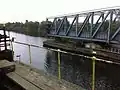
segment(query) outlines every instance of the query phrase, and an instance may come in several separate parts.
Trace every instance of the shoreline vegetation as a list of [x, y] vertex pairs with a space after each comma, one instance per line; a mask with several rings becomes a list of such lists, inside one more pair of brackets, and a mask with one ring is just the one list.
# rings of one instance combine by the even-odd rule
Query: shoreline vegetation
[[[12, 22], [5, 23], [6, 30], [9, 31], [10, 31], [23, 34], [37, 37], [47, 37], [47, 33], [50, 27], [52, 22], [48, 21], [44, 21], [40, 22], [34, 21], [36, 22], [26, 20], [25, 23], [19, 22], [14, 22], [10, 23]], [[4, 24], [0, 24], [0, 28], [3, 28]]]

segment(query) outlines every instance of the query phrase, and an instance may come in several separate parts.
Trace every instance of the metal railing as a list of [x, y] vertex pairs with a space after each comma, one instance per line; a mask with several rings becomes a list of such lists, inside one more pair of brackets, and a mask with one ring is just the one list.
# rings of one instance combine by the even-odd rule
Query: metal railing
[[[11, 40], [12, 50], [13, 50], [13, 44], [12, 43], [14, 43], [24, 45], [28, 46], [29, 54], [29, 63], [32, 64], [32, 60], [31, 51], [31, 47], [44, 48], [42, 46], [32, 45], [34, 44], [29, 44], [21, 42], [16, 41], [12, 42]], [[20, 56], [22, 55], [17, 55], [17, 56], [19, 59], [20, 62]], [[14, 55], [13, 56], [14, 58]]]
[[[120, 63], [115, 62], [107, 60], [105, 60], [97, 58], [96, 58], [95, 54], [96, 56], [96, 52], [95, 51], [91, 52], [93, 53], [93, 56], [92, 57], [79, 54], [77, 54], [69, 52], [63, 51], [59, 49], [45, 48], [41, 47], [43, 46], [32, 45], [34, 44], [29, 44], [21, 42], [14, 41], [14, 43], [20, 44], [23, 45], [27, 45], [29, 49], [29, 63], [32, 64], [31, 50], [31, 47], [34, 47], [41, 48], [53, 51], [57, 52], [57, 56], [58, 68], [58, 80], [61, 80], [61, 53], [73, 55], [77, 55], [78, 56], [87, 58], [91, 60], [92, 60], [92, 82], [91, 80], [92, 84], [92, 87], [91, 85], [92, 89], [93, 90], [95, 90], [95, 74], [96, 74], [95, 70], [96, 66], [95, 68], [96, 62], [97, 61], [99, 61], [108, 63], [112, 64], [116, 64], [120, 65]], [[16, 56], [19, 57], [20, 60], [20, 55]], [[11, 43], [13, 43], [12, 40]], [[13, 44], [12, 47], [13, 49]]]

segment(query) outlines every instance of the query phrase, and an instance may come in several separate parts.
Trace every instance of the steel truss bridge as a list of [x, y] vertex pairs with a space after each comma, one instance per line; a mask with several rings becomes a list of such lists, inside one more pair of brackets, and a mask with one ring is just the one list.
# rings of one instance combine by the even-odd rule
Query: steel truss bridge
[[52, 22], [52, 24], [48, 33], [49, 36], [59, 37], [75, 39], [86, 41], [88, 41], [101, 42], [111, 44], [109, 43], [120, 44], [120, 7], [113, 7], [111, 8], [98, 9], [96, 10], [86, 11], [78, 13], [65, 15], [52, 17], [47, 18], [47, 20]]

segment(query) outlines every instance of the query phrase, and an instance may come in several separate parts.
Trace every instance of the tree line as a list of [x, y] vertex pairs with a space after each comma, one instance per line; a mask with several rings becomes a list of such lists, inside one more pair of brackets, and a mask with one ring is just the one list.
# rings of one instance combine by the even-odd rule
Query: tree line
[[[45, 21], [40, 22], [34, 21], [36, 22], [26, 20], [25, 23], [19, 22], [12, 22], [14, 23], [9, 22], [5, 24], [6, 30], [15, 32], [24, 34], [34, 36], [41, 37], [39, 36], [43, 37], [46, 37], [48, 32], [49, 32], [49, 30], [52, 24], [52, 22], [47, 20]], [[111, 32], [115, 32], [115, 30], [119, 27], [120, 23], [120, 22], [116, 21], [117, 22], [112, 22], [111, 25]], [[62, 25], [60, 30], [64, 30], [68, 29], [69, 25], [70, 27], [70, 23], [67, 19], [66, 22]], [[106, 31], [109, 26], [109, 21], [105, 21], [104, 24], [101, 29], [103, 30], [101, 31]], [[89, 31], [91, 26], [89, 22], [85, 27], [84, 30]], [[57, 22], [56, 23], [56, 27], [57, 25], [56, 29], [58, 29], [59, 24], [60, 26], [61, 21], [59, 18]], [[71, 29], [74, 31], [76, 30], [76, 26], [74, 23]], [[80, 28], [82, 24], [83, 23], [78, 23], [78, 27]], [[0, 24], [0, 28], [3, 27], [3, 24]], [[96, 26], [97, 28], [99, 24], [100, 26], [100, 23], [99, 22]], [[52, 29], [55, 29], [55, 27], [53, 24]], [[96, 28], [93, 29], [93, 30], [94, 31]], [[94, 24], [93, 24], [94, 26], [96, 25]]]
[[[20, 22], [16, 22], [10, 23], [12, 22], [5, 23], [6, 30], [9, 31], [11, 31], [24, 34], [32, 36], [40, 37], [38, 36], [45, 37], [47, 36], [47, 33], [50, 27], [52, 22], [48, 21], [44, 21], [40, 22], [34, 21], [36, 22], [26, 20], [25, 23]], [[2, 28], [4, 25], [4, 24], [0, 24], [0, 28]]]

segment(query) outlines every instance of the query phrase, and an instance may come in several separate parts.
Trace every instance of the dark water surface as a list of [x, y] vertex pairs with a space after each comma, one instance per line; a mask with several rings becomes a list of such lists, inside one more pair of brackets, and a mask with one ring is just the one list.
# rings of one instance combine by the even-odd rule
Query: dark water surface
[[[82, 87], [88, 90], [91, 90], [91, 86], [92, 80], [91, 81], [92, 73], [92, 61], [86, 58], [74, 55], [67, 54], [61, 53], [61, 77], [66, 80], [70, 82], [74, 83], [81, 86]], [[118, 65], [109, 64], [101, 62], [96, 62], [96, 72], [95, 85], [96, 89], [94, 90], [120, 90], [120, 74], [119, 69], [120, 71], [120, 66]], [[45, 49], [46, 48], [41, 48], [31, 47], [32, 62], [32, 66], [45, 71], [46, 72], [55, 76], [57, 76], [58, 72], [57, 54], [57, 52]], [[19, 34], [11, 32], [11, 36], [16, 38], [15, 41], [23, 42], [25, 43], [37, 45], [42, 46], [44, 41], [47, 40], [44, 38], [27, 36], [22, 34]], [[28, 64], [29, 64], [29, 53], [28, 46], [24, 45], [22, 45], [14, 43], [14, 49], [15, 53], [14, 58], [15, 60], [19, 60], [19, 58], [15, 56], [20, 55], [21, 55], [20, 60], [25, 63]]]
[[[86, 59], [86, 58], [74, 55], [65, 54], [61, 53], [61, 72], [62, 78], [66, 80], [74, 83], [81, 86], [86, 89], [89, 90], [91, 90], [92, 72], [92, 61], [90, 59]], [[95, 77], [96, 81], [95, 83], [96, 90], [120, 90], [120, 80], [119, 75], [120, 77], [119, 69], [120, 71], [120, 66], [116, 65], [109, 64], [101, 62], [96, 62], [96, 79]], [[57, 75], [57, 52], [49, 51], [48, 50], [47, 55], [46, 64], [45, 64], [47, 72], [48, 72], [54, 75]]]

